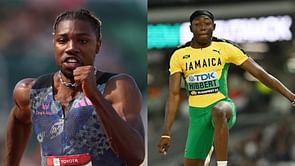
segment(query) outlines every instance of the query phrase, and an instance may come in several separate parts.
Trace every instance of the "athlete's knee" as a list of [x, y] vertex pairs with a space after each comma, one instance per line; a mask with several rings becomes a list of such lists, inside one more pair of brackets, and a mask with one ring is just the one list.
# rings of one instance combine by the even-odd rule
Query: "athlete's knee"
[[215, 107], [217, 106], [213, 107], [212, 112], [212, 117], [214, 121], [219, 120], [224, 120], [226, 117], [226, 112], [222, 109], [219, 107]]
[[225, 120], [227, 121], [232, 115], [230, 107], [228, 105], [221, 103], [217, 104], [217, 105], [213, 107], [212, 112], [212, 117], [214, 121], [220, 120], [224, 121]]

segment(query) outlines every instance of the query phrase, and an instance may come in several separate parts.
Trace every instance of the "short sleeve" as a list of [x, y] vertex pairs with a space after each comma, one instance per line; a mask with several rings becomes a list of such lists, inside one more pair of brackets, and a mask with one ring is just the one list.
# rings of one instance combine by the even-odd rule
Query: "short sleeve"
[[232, 44], [227, 44], [227, 60], [228, 63], [232, 63], [236, 65], [240, 65], [248, 59], [248, 57], [244, 52], [243, 50], [236, 46]]
[[179, 57], [177, 53], [178, 52], [174, 52], [171, 57], [170, 60], [169, 69], [170, 75], [171, 75], [178, 72], [182, 72], [181, 63], [179, 59]]

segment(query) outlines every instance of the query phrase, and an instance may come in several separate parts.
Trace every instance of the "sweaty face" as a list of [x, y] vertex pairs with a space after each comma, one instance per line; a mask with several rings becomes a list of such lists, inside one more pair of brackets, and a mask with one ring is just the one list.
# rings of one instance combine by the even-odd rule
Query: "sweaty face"
[[205, 44], [210, 43], [214, 29], [215, 29], [215, 25], [213, 21], [207, 16], [203, 15], [200, 16], [195, 18], [192, 22], [190, 27], [191, 31], [192, 32], [194, 36], [194, 40], [198, 40], [196, 41], [201, 44]]
[[65, 76], [70, 78], [73, 77], [73, 70], [79, 66], [89, 65], [93, 65], [96, 53], [98, 52], [100, 45], [100, 41], [97, 40], [96, 34], [94, 29], [89, 22], [75, 19], [67, 19], [69, 20], [64, 20], [60, 22], [57, 26], [56, 30], [54, 33], [54, 40], [53, 40], [55, 55], [55, 60], [60, 69]]

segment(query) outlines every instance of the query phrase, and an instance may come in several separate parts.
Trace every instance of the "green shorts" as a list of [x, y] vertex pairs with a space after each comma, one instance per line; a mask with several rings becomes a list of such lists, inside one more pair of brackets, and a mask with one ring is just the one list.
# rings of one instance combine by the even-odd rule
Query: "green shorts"
[[185, 152], [184, 157], [188, 159], [203, 159], [205, 160], [213, 144], [214, 127], [214, 123], [213, 123], [211, 110], [218, 102], [222, 101], [228, 103], [232, 109], [232, 116], [229, 121], [228, 123], [228, 127], [231, 128], [234, 124], [236, 120], [236, 109], [235, 105], [232, 101], [231, 99], [227, 98], [219, 101], [208, 106], [203, 108], [195, 107], [189, 107], [189, 124], [187, 140], [185, 148]]

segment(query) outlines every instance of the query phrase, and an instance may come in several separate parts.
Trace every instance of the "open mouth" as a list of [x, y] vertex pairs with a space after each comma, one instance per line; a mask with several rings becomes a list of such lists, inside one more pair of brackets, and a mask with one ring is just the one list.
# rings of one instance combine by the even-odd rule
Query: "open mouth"
[[74, 69], [79, 66], [82, 66], [82, 64], [80, 60], [81, 59], [79, 59], [75, 57], [69, 57], [65, 58], [65, 59], [62, 64], [63, 64], [64, 67], [70, 69]]

